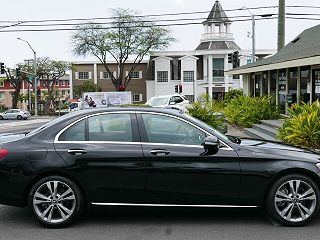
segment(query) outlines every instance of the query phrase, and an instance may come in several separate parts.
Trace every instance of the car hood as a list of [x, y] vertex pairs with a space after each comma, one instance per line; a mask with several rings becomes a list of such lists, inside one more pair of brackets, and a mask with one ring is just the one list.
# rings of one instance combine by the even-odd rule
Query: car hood
[[296, 159], [303, 160], [301, 159], [315, 161], [319, 162], [320, 158], [320, 154], [319, 152], [294, 146], [279, 142], [263, 140], [247, 139], [241, 139], [241, 143], [240, 145], [247, 150], [256, 154], [260, 155], [260, 154], [264, 155], [265, 154], [270, 156], [271, 155], [281, 158], [288, 158], [293, 160]]
[[26, 133], [11, 133], [7, 134], [0, 134], [0, 143], [9, 142], [21, 139], [25, 137], [26, 135]]

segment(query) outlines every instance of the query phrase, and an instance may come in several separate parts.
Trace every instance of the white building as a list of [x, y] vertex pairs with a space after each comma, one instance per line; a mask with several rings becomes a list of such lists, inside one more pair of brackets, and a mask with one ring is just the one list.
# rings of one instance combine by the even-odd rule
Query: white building
[[[238, 51], [240, 55], [244, 55], [240, 59], [240, 64], [247, 65], [248, 50], [242, 51], [238, 45], [234, 41], [233, 35], [230, 30], [231, 22], [228, 18], [219, 2], [220, 1], [216, 1], [206, 21], [203, 22], [204, 30], [204, 34], [202, 34], [199, 46], [193, 51], [161, 51], [153, 52], [150, 58], [149, 69], [149, 80], [146, 81], [146, 86], [147, 100], [154, 96], [170, 94], [175, 93], [175, 85], [182, 84], [182, 94], [192, 101], [205, 93], [215, 99], [222, 97], [224, 92], [226, 92], [230, 89], [238, 89], [242, 87], [242, 82], [238, 76], [228, 76], [224, 73], [233, 68], [232, 64], [228, 62], [228, 54]], [[276, 52], [272, 50], [256, 50], [256, 56], [264, 57]]]

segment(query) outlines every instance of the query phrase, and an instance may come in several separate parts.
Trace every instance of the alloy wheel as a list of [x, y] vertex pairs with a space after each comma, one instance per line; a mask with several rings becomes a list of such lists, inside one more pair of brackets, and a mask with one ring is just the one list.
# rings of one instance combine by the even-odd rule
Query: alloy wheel
[[72, 216], [74, 212], [77, 203], [75, 194], [71, 187], [67, 184], [60, 181], [47, 181], [37, 188], [33, 196], [32, 204], [35, 212], [42, 221], [55, 224], [64, 222]]
[[292, 180], [288, 180], [277, 189], [274, 199], [275, 208], [277, 212], [284, 220], [295, 223], [301, 222], [307, 220], [311, 216], [315, 209], [317, 204], [317, 196], [314, 190], [311, 185], [304, 181], [297, 179]]

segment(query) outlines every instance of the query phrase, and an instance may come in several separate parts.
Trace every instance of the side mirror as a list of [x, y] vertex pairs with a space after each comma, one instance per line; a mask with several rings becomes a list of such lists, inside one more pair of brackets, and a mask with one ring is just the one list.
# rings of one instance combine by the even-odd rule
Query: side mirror
[[220, 147], [220, 143], [219, 139], [215, 136], [207, 136], [202, 144], [204, 146], [204, 150], [206, 150], [200, 155], [214, 155], [218, 152]]

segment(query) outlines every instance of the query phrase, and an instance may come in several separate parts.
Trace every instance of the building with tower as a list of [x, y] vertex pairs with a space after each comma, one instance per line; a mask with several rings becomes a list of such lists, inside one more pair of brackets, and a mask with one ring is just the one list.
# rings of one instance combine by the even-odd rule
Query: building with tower
[[[204, 32], [200, 39], [200, 43], [195, 50], [189, 51], [155, 51], [150, 57], [148, 76], [146, 83], [147, 100], [154, 96], [170, 94], [175, 93], [175, 85], [182, 85], [182, 94], [192, 101], [203, 94], [207, 94], [214, 99], [219, 99], [230, 89], [238, 89], [242, 87], [241, 80], [237, 75], [229, 76], [224, 73], [234, 67], [228, 60], [228, 55], [238, 51], [241, 56], [240, 65], [247, 64], [248, 50], [243, 51], [235, 42], [231, 28], [232, 21], [228, 18], [219, 1], [217, 0], [214, 5], [207, 18], [203, 23]], [[264, 57], [273, 53], [273, 50], [256, 50], [257, 57]]]

